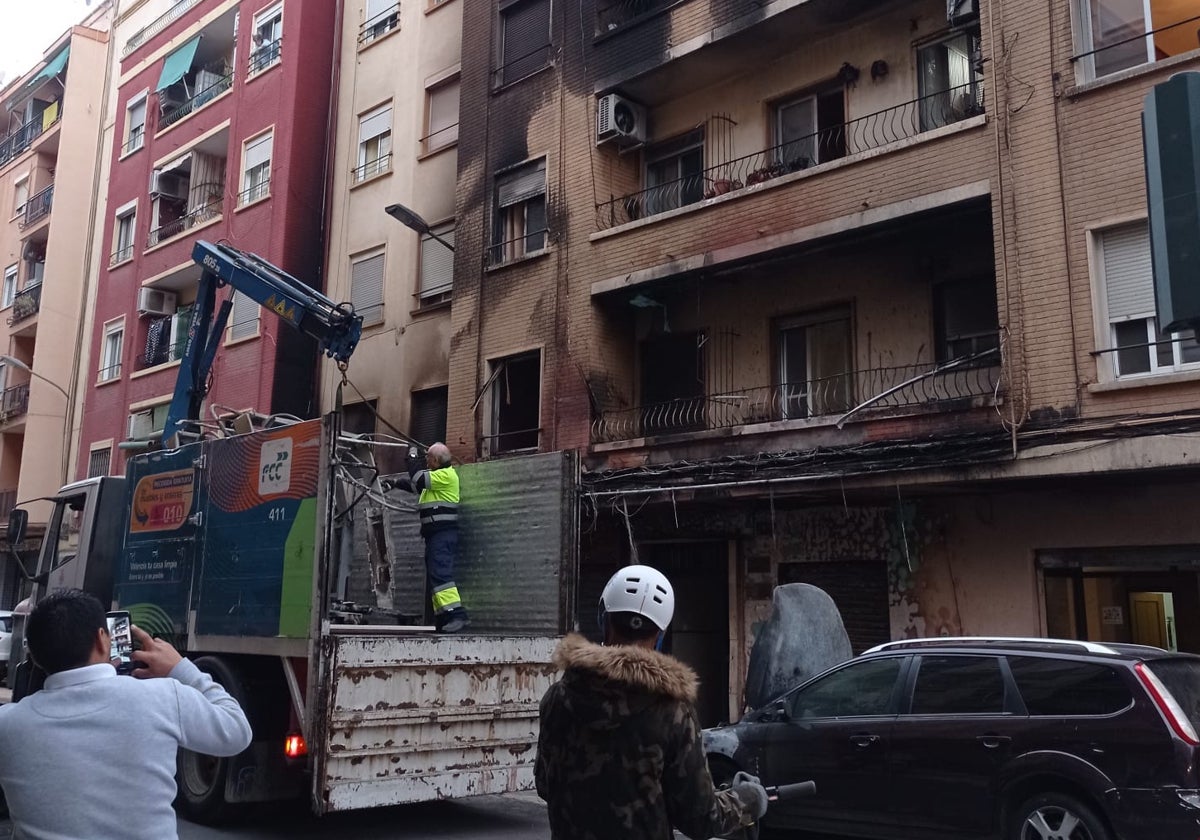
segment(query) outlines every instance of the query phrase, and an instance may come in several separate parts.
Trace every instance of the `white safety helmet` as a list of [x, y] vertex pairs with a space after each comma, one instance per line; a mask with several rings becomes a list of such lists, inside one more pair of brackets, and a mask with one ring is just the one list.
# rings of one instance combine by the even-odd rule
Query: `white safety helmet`
[[646, 565], [632, 565], [623, 568], [611, 577], [604, 589], [600, 601], [601, 612], [617, 612], [633, 613], [643, 616], [655, 624], [661, 631], [665, 631], [672, 620], [675, 600], [672, 587], [668, 579], [659, 571]]

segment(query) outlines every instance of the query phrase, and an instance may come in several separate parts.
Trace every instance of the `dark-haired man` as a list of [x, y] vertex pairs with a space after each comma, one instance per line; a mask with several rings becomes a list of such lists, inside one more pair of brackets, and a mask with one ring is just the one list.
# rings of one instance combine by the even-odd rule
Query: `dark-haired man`
[[30, 656], [47, 673], [44, 689], [0, 709], [0, 785], [4, 789], [17, 837], [33, 840], [153, 840], [178, 837], [174, 811], [176, 754], [179, 747], [217, 756], [236, 755], [249, 745], [252, 732], [239, 703], [165, 641], [154, 639], [134, 625], [136, 680], [118, 676], [110, 661], [110, 641], [103, 605], [93, 596], [79, 590], [67, 590], [45, 597], [33, 610], [25, 627]]
[[736, 832], [763, 816], [767, 808], [767, 793], [755, 777], [740, 773], [729, 791], [716, 791], [703, 753], [694, 705], [698, 681], [694, 672], [681, 662], [657, 650], [673, 616], [674, 594], [668, 579], [655, 568], [637, 565], [623, 568], [606, 585], [599, 604], [605, 645], [592, 644], [576, 634], [566, 637], [554, 654], [555, 663], [564, 671], [562, 679], [548, 690], [541, 703], [541, 722], [535, 772], [538, 793], [547, 803], [553, 840], [672, 840], [672, 827], [697, 840]]

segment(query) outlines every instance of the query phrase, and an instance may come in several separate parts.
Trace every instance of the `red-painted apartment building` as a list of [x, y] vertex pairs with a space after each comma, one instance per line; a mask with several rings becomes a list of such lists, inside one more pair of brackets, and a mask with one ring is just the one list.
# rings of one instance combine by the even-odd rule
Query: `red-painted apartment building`
[[[137, 7], [146, 23], [127, 36], [118, 22], [116, 101], [102, 239], [108, 253], [96, 281], [90, 371], [82, 423], [78, 476], [124, 472], [122, 442], [148, 440], [161, 430], [180, 364], [200, 272], [190, 257], [195, 240], [222, 241], [259, 255], [317, 286], [322, 258], [322, 210], [336, 19], [335, 3], [284, 0], [180, 0], [151, 9]], [[208, 406], [306, 415], [315, 412], [315, 351], [300, 336], [274, 317], [261, 317], [254, 302], [238, 296], [214, 366]]]

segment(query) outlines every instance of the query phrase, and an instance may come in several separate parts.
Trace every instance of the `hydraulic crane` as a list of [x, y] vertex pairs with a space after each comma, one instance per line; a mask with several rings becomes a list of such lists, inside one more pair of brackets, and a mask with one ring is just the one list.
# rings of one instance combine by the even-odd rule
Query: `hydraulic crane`
[[217, 289], [228, 286], [276, 314], [294, 328], [316, 340], [322, 352], [344, 368], [361, 337], [362, 316], [355, 313], [351, 305], [334, 301], [261, 257], [224, 245], [217, 245], [201, 240], [194, 245], [193, 259], [203, 270], [174, 393], [162, 434], [163, 448], [178, 446], [178, 435], [184, 424], [198, 420], [208, 388], [208, 379], [232, 306], [232, 299], [227, 299], [216, 306]]

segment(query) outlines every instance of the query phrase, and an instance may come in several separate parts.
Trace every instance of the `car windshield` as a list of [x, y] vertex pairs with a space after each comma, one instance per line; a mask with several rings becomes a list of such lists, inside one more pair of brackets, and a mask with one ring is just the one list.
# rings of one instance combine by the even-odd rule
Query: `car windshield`
[[1147, 663], [1150, 669], [1168, 689], [1182, 710], [1194, 727], [1200, 728], [1200, 659], [1182, 658], [1155, 659]]

